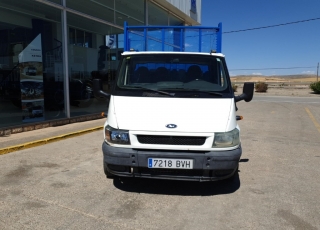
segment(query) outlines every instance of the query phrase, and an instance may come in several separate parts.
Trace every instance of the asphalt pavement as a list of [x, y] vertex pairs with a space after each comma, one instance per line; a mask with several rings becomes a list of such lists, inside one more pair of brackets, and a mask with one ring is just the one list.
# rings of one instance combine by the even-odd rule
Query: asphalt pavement
[[285, 96], [268, 96], [254, 95], [253, 100], [253, 101], [258, 102], [265, 102], [286, 103], [305, 104], [320, 104], [320, 97], [303, 97]]
[[[260, 100], [256, 97], [251, 103], [239, 102], [237, 114], [245, 118], [239, 121], [243, 154], [240, 161], [239, 174], [233, 181], [206, 182], [202, 183], [195, 182], [139, 179], [106, 179], [102, 167], [102, 157], [101, 146], [103, 139], [101, 130], [36, 147], [6, 154], [0, 156], [0, 229], [187, 229], [312, 229], [320, 229], [320, 127], [320, 106], [316, 103], [292, 103], [283, 98], [276, 101], [272, 98]], [[41, 138], [48, 133], [50, 128], [29, 132], [30, 136], [36, 131]], [[102, 125], [104, 121], [102, 120], [91, 121], [93, 126]], [[70, 124], [59, 128], [67, 134]], [[90, 122], [75, 124], [77, 130]], [[17, 133], [8, 138], [18, 138]]]

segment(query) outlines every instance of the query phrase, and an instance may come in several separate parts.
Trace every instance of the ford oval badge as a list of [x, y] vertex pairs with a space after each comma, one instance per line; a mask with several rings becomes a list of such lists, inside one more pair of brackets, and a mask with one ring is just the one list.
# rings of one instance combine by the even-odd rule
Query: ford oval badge
[[176, 128], [178, 126], [174, 124], [167, 124], [166, 127], [169, 128]]

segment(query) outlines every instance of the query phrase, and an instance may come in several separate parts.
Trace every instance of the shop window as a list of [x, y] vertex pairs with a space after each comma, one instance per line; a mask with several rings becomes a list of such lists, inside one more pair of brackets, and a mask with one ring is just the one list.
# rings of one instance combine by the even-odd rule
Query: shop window
[[88, 47], [92, 48], [92, 33], [85, 32], [84, 35], [85, 36], [84, 39], [84, 47], [90, 48]]
[[76, 30], [76, 34], [75, 39], [76, 37], [76, 43], [75, 41], [76, 46], [80, 46], [84, 47], [84, 31], [78, 30]]
[[89, 15], [109, 22], [114, 23], [114, 0], [90, 0], [92, 1], [86, 0], [66, 0], [66, 5], [67, 7], [75, 10]]
[[124, 48], [124, 34], [119, 34], [118, 37], [118, 48]]
[[[64, 58], [62, 54], [62, 40], [61, 11], [50, 6], [35, 1], [25, 0], [14, 1], [2, 0], [0, 3], [0, 103], [0, 127], [5, 127], [21, 125], [55, 119], [65, 118], [64, 107], [64, 75], [63, 71], [64, 63]], [[50, 21], [45, 19], [50, 17]]]
[[50, 1], [60, 5], [62, 4], [62, 0], [48, 0]]
[[184, 21], [178, 18], [171, 14], [169, 14], [169, 25], [172, 26], [184, 26]]
[[92, 33], [86, 32], [82, 30], [71, 28], [69, 28], [69, 44], [71, 45], [84, 47], [88, 48], [92, 48]]
[[115, 14], [116, 12], [115, 19], [115, 23], [118, 25], [123, 26], [125, 21], [130, 25], [144, 25], [145, 23], [145, 19], [144, 0], [117, 0], [119, 1], [115, 1]]
[[75, 38], [76, 34], [76, 33], [75, 29], [71, 28], [69, 28], [69, 44], [72, 45], [76, 45], [76, 36]]
[[99, 113], [106, 110], [108, 104], [105, 98], [95, 97], [92, 90], [92, 80], [98, 78], [103, 80], [103, 90], [110, 91], [112, 83], [114, 79], [118, 64], [118, 41], [117, 43], [118, 34], [123, 34], [123, 30], [118, 29], [102, 23], [85, 18], [79, 16], [71, 13], [67, 13], [67, 20], [69, 28], [69, 44], [68, 48], [69, 66], [69, 83], [70, 113], [71, 117], [95, 113]]
[[148, 1], [148, 24], [151, 25], [158, 25], [167, 26], [168, 24], [168, 12], [164, 10], [155, 4], [152, 3]]

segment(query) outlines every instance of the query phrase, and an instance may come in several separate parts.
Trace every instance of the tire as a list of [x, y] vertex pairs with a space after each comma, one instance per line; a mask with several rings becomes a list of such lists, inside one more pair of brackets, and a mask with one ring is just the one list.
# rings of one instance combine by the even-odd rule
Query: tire
[[105, 163], [103, 164], [104, 170], [104, 172], [106, 176], [106, 178], [111, 179], [115, 178], [116, 176], [109, 172], [108, 169], [107, 165]]
[[91, 99], [91, 94], [86, 90], [82, 90], [81, 94], [80, 98], [81, 96], [81, 101], [86, 102], [90, 101]]
[[225, 181], [232, 182], [238, 175], [239, 164], [237, 168], [234, 172], [233, 175], [226, 179], [225, 180]]

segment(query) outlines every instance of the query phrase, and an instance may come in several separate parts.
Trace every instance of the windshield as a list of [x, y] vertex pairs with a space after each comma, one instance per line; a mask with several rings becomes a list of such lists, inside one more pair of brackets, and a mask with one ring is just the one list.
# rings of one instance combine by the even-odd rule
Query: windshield
[[222, 96], [226, 94], [230, 96], [229, 80], [226, 74], [226, 69], [223, 58], [215, 56], [175, 54], [149, 54], [145, 55], [137, 55], [125, 56], [120, 67], [119, 73], [116, 85], [116, 90], [135, 91], [139, 91], [139, 92], [147, 90], [160, 93], [164, 96], [167, 92], [171, 92], [168, 95], [180, 95], [187, 92], [210, 93], [210, 96]]

